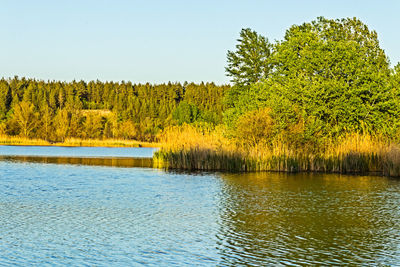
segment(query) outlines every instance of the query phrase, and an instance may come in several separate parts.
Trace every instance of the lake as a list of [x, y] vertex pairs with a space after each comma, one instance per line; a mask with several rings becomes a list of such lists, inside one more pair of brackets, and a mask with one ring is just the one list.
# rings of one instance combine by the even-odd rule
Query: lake
[[[350, 176], [331, 174], [250, 173], [246, 174], [169, 172], [150, 168], [124, 168], [75, 164], [51, 164], [12, 159], [6, 156], [18, 156], [22, 147], [0, 147], [0, 154], [4, 156], [0, 161], [0, 265], [90, 265], [109, 266], [148, 265], [152, 266], [185, 265], [233, 266], [242, 265], [257, 266], [277, 264], [294, 265], [344, 265], [397, 265], [400, 261], [400, 180], [373, 176]], [[144, 157], [149, 151], [138, 148], [131, 150], [114, 148], [113, 152], [104, 148], [90, 148], [90, 157]], [[84, 148], [71, 149], [73, 155], [66, 155], [59, 151], [65, 148], [48, 147], [43, 150], [31, 146], [27, 157], [88, 157]]]
[[99, 158], [110, 157], [127, 158], [131, 157], [144, 158], [151, 158], [154, 152], [158, 148], [147, 148], [149, 147], [142, 148], [132, 147], [134, 148], [126, 147], [120, 147], [122, 148], [114, 147], [69, 147], [47, 146], [0, 146], [0, 156], [31, 156], [54, 157], [84, 157], [86, 158], [90, 157]]

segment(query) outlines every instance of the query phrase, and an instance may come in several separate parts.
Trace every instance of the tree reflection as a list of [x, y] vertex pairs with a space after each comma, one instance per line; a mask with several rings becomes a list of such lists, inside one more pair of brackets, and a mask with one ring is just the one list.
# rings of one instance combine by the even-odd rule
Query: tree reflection
[[40, 163], [63, 164], [85, 165], [98, 166], [124, 167], [152, 167], [153, 165], [152, 158], [108, 158], [76, 157], [58, 157], [36, 156], [0, 156], [0, 160], [24, 162]]
[[400, 199], [400, 181], [379, 177], [369, 177], [311, 174], [248, 173], [250, 174], [223, 174], [220, 210], [220, 229], [217, 235], [219, 252], [222, 258], [223, 265], [230, 265], [300, 264], [347, 264], [367, 263], [394, 264], [399, 257], [400, 229], [400, 212], [398, 206]]

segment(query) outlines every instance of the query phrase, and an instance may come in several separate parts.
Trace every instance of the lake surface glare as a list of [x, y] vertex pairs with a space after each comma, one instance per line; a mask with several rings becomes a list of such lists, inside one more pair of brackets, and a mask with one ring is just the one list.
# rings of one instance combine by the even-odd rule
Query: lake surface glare
[[400, 260], [400, 180], [382, 177], [315, 174], [249, 173], [243, 174], [209, 173], [179, 173], [147, 168], [118, 168], [114, 167], [35, 163], [2, 159], [0, 165], [0, 265], [75, 265], [120, 266], [143, 265], [158, 266], [181, 265], [235, 266], [239, 265], [262, 266], [275, 264], [290, 265], [344, 265], [398, 265]]

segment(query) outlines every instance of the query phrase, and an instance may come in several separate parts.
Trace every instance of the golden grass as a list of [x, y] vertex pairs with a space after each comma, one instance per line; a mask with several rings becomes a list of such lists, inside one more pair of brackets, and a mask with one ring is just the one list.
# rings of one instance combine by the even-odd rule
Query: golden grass
[[80, 111], [82, 115], [86, 116], [90, 114], [94, 115], [103, 116], [108, 116], [112, 114], [113, 114], [112, 111], [105, 109], [85, 109]]
[[55, 143], [55, 145], [70, 146], [82, 146], [93, 147], [97, 146], [104, 147], [159, 147], [160, 145], [159, 143], [143, 142], [134, 140], [116, 139], [87, 139], [71, 138], [67, 138], [64, 142], [60, 143]]
[[63, 142], [49, 142], [45, 140], [39, 139], [35, 139], [27, 138], [16, 136], [0, 135], [0, 145], [10, 145], [33, 146], [60, 146], [77, 147], [81, 146], [90, 147], [158, 147], [161, 145], [158, 143], [142, 142], [134, 140], [114, 139], [86, 139], [72, 138], [68, 138]]
[[48, 146], [52, 145], [52, 144], [45, 140], [39, 139], [32, 139], [16, 136], [0, 135], [0, 145], [22, 145], [41, 146]]
[[396, 144], [391, 144], [383, 138], [375, 138], [369, 135], [351, 134], [346, 136], [335, 142], [326, 142], [325, 146], [318, 152], [310, 152], [303, 148], [293, 150], [283, 142], [277, 142], [271, 147], [261, 143], [251, 146], [242, 146], [238, 140], [225, 137], [223, 127], [215, 130], [206, 130], [198, 129], [192, 126], [187, 125], [183, 127], [171, 127], [166, 130], [161, 137], [162, 144], [160, 150], [154, 154], [154, 163], [156, 167], [172, 168], [192, 170], [250, 171], [284, 171], [288, 172], [309, 171], [345, 173], [372, 173], [393, 176], [400, 176], [400, 147]]

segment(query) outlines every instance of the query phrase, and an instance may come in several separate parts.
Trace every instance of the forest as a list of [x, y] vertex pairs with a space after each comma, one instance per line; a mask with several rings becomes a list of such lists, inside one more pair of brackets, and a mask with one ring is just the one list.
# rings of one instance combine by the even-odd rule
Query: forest
[[175, 124], [199, 122], [211, 124], [221, 123], [224, 107], [222, 99], [225, 93], [231, 87], [228, 85], [218, 86], [213, 83], [202, 83], [198, 84], [190, 83], [172, 83], [155, 85], [149, 84], [134, 84], [127, 82], [74, 81], [70, 82], [46, 81], [14, 77], [0, 80], [0, 134], [4, 135], [43, 139], [52, 142], [62, 142], [67, 138], [98, 139], [115, 138], [128, 140], [133, 139], [143, 141], [154, 141], [159, 133], [167, 126]]

